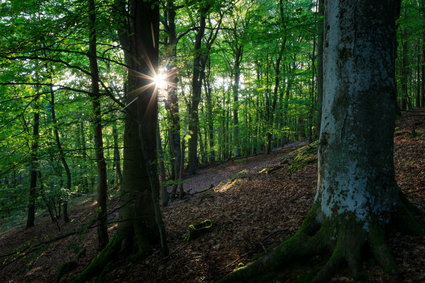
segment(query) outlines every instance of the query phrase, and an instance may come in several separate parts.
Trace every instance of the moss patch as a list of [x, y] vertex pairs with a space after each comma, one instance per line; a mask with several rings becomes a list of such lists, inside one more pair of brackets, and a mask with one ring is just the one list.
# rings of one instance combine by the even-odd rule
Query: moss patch
[[216, 226], [216, 223], [209, 219], [207, 219], [197, 224], [192, 224], [188, 226], [188, 229], [184, 237], [184, 242], [188, 242], [192, 240], [209, 231]]
[[318, 141], [315, 141], [292, 152], [297, 155], [289, 162], [289, 170], [293, 172], [300, 170], [308, 164], [312, 163], [317, 162]]

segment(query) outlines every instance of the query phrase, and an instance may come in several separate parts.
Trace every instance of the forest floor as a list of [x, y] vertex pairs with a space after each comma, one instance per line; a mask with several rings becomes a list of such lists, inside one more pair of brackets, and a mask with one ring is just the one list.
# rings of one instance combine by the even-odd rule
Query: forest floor
[[[269, 155], [259, 155], [232, 161], [200, 170], [197, 175], [185, 181], [185, 190], [190, 192], [186, 200], [173, 202], [163, 210], [171, 254], [163, 259], [157, 252], [142, 261], [126, 261], [116, 260], [114, 269], [102, 278], [100, 282], [208, 282], [222, 277], [240, 264], [245, 264], [271, 249], [297, 230], [313, 200], [317, 176], [317, 167], [314, 154], [308, 151], [302, 163], [296, 163], [294, 159], [298, 152], [293, 150], [304, 145], [299, 144], [280, 149]], [[0, 234], [0, 282], [51, 282], [56, 280], [56, 272], [64, 262], [74, 262], [72, 270], [63, 280], [80, 270], [96, 255], [96, 242], [95, 229], [82, 229], [77, 233], [49, 243], [49, 240], [79, 228], [93, 219], [95, 202], [90, 199], [73, 204], [71, 212], [72, 223], [56, 225], [47, 216], [37, 219], [36, 226], [30, 229], [17, 228]], [[425, 211], [425, 108], [402, 113], [402, 118], [398, 120], [395, 135], [395, 164], [398, 183], [411, 202]], [[365, 261], [363, 282], [425, 282], [425, 238], [395, 233], [389, 237], [390, 247], [400, 267], [400, 275], [388, 276], [371, 260]], [[288, 266], [279, 276], [279, 282], [301, 282], [310, 276], [310, 272], [316, 270], [320, 262], [320, 258], [314, 258], [299, 265]], [[198, 223], [209, 218], [217, 224], [212, 230], [189, 242], [183, 241], [188, 225]], [[353, 282], [346, 269], [341, 269], [331, 282]], [[114, 198], [110, 201], [110, 221], [117, 219], [116, 207], [118, 199]], [[110, 228], [111, 235], [117, 227], [114, 223]], [[39, 242], [46, 243], [32, 248]]]

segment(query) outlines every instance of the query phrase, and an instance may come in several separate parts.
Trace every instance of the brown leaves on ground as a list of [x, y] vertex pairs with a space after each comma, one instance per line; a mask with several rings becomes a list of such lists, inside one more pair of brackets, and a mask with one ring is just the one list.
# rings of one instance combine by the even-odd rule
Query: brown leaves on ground
[[[284, 148], [269, 155], [259, 155], [200, 170], [198, 175], [186, 180], [185, 188], [193, 193], [215, 184], [214, 188], [201, 193], [193, 194], [185, 200], [172, 203], [163, 210], [171, 254], [163, 259], [157, 252], [141, 262], [124, 261], [118, 264], [115, 270], [106, 275], [104, 281], [117, 282], [210, 282], [223, 276], [241, 264], [245, 264], [271, 249], [292, 233], [298, 228], [313, 200], [317, 175], [317, 164], [309, 164], [295, 172], [288, 170], [288, 160], [294, 157], [288, 153], [295, 148]], [[423, 210], [425, 206], [425, 109], [403, 113], [403, 118], [397, 122], [395, 142], [395, 161], [397, 181], [410, 200]], [[54, 280], [54, 275], [58, 267], [64, 262], [78, 258], [68, 247], [73, 243], [86, 247], [88, 252], [84, 260], [78, 259], [81, 269], [95, 253], [94, 249], [95, 235], [92, 231], [80, 239], [81, 235], [71, 237], [51, 245], [36, 255], [38, 259], [31, 269], [23, 268], [30, 260], [22, 260], [3, 269], [0, 280], [10, 282], [38, 281], [43, 282]], [[425, 282], [425, 238], [396, 234], [391, 237], [390, 242], [391, 248], [399, 264], [401, 273], [397, 278], [392, 278], [385, 274], [371, 261], [365, 263], [365, 282], [388, 282], [395, 280], [403, 282]], [[36, 228], [31, 230], [18, 230], [1, 235], [0, 253], [4, 253], [34, 237], [42, 238], [44, 234], [55, 235], [50, 230]], [[212, 219], [217, 225], [211, 231], [187, 243], [182, 239], [189, 225], [198, 223], [206, 219]], [[307, 273], [308, 269], [293, 269], [281, 275], [281, 282], [292, 282]], [[333, 282], [354, 282], [343, 269], [340, 274], [334, 278]], [[73, 215], [75, 220], [93, 210], [89, 207], [81, 207], [80, 216]]]

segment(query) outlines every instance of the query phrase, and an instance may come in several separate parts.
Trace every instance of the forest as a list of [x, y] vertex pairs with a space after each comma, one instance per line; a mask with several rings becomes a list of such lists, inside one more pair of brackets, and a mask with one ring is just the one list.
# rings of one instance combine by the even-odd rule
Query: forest
[[0, 282], [419, 282], [425, 282], [425, 19], [425, 0], [21, 0], [0, 0]]

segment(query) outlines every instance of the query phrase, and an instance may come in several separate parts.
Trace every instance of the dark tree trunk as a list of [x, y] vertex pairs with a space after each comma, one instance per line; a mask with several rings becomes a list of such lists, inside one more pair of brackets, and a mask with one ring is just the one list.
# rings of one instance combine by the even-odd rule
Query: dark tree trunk
[[324, 29], [323, 20], [322, 18], [324, 14], [324, 0], [319, 0], [318, 5], [319, 16], [320, 18], [318, 22], [318, 49], [317, 62], [318, 66], [317, 71], [317, 105], [318, 111], [316, 129], [316, 134], [318, 137], [320, 133], [321, 123], [322, 110], [323, 98], [323, 59]]
[[[422, 43], [422, 47], [421, 68], [421, 107], [425, 107], [425, 31], [423, 34]], [[423, 16], [425, 16], [425, 4], [423, 4]]]
[[206, 98], [206, 106], [207, 126], [208, 130], [209, 152], [209, 161], [214, 163], [215, 159], [215, 152], [214, 145], [215, 147], [214, 132], [213, 107], [212, 94], [212, 89], [210, 83], [210, 77], [211, 73], [210, 68], [210, 58], [208, 61], [208, 68], [206, 78], [204, 82], [204, 86]]
[[[408, 108], [408, 86], [409, 70], [408, 66], [409, 62], [408, 53], [408, 35], [406, 30], [404, 29], [405, 30], [401, 30], [401, 48], [402, 46], [401, 53], [401, 78], [400, 82], [401, 86], [401, 102], [400, 109], [403, 110], [407, 110]], [[404, 10], [404, 17], [406, 17], [406, 7]]]
[[[50, 105], [51, 116], [53, 125], [53, 131], [54, 137], [58, 150], [61, 163], [65, 171], [66, 177], [66, 191], [68, 195], [71, 191], [72, 179], [71, 171], [70, 169], [63, 149], [61, 140], [59, 132], [59, 129], [57, 121], [55, 103], [55, 93], [52, 82], [49, 86], [50, 96], [51, 96]], [[62, 205], [63, 213], [63, 219], [66, 224], [70, 221], [68, 213], [68, 196], [67, 194], [63, 199], [59, 199], [59, 203], [63, 201], [63, 207]], [[48, 78], [52, 81], [52, 71], [46, 63], [46, 68], [49, 72]], [[44, 54], [46, 57], [46, 52], [44, 49]], [[60, 218], [60, 211], [59, 215]], [[60, 210], [60, 206], [59, 209]]]
[[98, 249], [101, 250], [106, 246], [109, 240], [107, 229], [107, 177], [106, 162], [104, 156], [103, 142], [102, 125], [102, 115], [100, 99], [101, 97], [99, 87], [99, 72], [97, 60], [97, 50], [96, 27], [96, 9], [94, 0], [89, 0], [89, 57], [91, 76], [91, 82], [92, 94], [91, 94], [93, 113], [93, 117], [92, 121], [94, 128], [94, 136], [95, 152], [97, 168], [98, 188], [97, 187], [98, 223], [97, 229], [98, 241]]
[[192, 86], [192, 97], [189, 110], [189, 127], [190, 137], [188, 151], [189, 149], [188, 166], [188, 174], [191, 175], [195, 174], [198, 164], [198, 138], [199, 122], [198, 107], [201, 99], [202, 83], [202, 74], [205, 67], [206, 56], [202, 47], [202, 40], [205, 33], [207, 13], [210, 7], [205, 5], [201, 6], [200, 12], [199, 27], [196, 34], [194, 46], [194, 52], [195, 54], [193, 63]]
[[199, 27], [195, 36], [193, 69], [192, 80], [192, 97], [189, 109], [189, 129], [191, 137], [189, 141], [188, 174], [191, 175], [195, 174], [198, 164], [198, 140], [199, 122], [198, 107], [201, 100], [202, 84], [205, 77], [205, 68], [209, 57], [209, 53], [219, 31], [223, 15], [222, 13], [215, 28], [212, 28], [203, 45], [203, 39], [205, 34], [207, 14], [208, 14], [212, 5], [208, 2], [202, 2], [200, 9]]
[[242, 61], [243, 51], [243, 47], [244, 46], [240, 45], [235, 47], [234, 54], [234, 63], [233, 70], [234, 74], [233, 91], [233, 125], [234, 129], [233, 138], [234, 142], [233, 144], [235, 148], [235, 156], [238, 157], [240, 156], [240, 148], [239, 125], [239, 117], [238, 113], [239, 103], [239, 93], [240, 81], [241, 71], [240, 66]]
[[[55, 94], [52, 84], [50, 87], [50, 93], [51, 97], [50, 104], [51, 115], [53, 126], [53, 131], [54, 137], [58, 150], [61, 163], [65, 171], [66, 177], [66, 191], [68, 194], [71, 190], [72, 178], [71, 171], [68, 164], [62, 144], [59, 132], [57, 119], [56, 115], [55, 98]], [[68, 214], [68, 195], [63, 200], [63, 204], [62, 208], [63, 212], [63, 219], [65, 223], [70, 221]]]
[[114, 143], [114, 158], [115, 178], [115, 182], [118, 187], [119, 187], [122, 182], [122, 181], [121, 160], [119, 147], [118, 136], [118, 130], [116, 124], [114, 123], [112, 130], [113, 139]]
[[33, 227], [35, 222], [35, 202], [37, 194], [37, 176], [38, 164], [37, 166], [38, 159], [39, 137], [40, 115], [38, 97], [35, 100], [35, 107], [33, 117], [33, 127], [30, 156], [30, 180], [29, 189], [28, 210], [26, 228]]
[[155, 246], [160, 246], [163, 253], [168, 253], [164, 226], [162, 220], [159, 203], [159, 182], [157, 170], [156, 134], [157, 120], [157, 94], [153, 79], [158, 67], [159, 11], [158, 1], [115, 0], [115, 7], [119, 16], [117, 20], [122, 22], [118, 31], [128, 70], [126, 93], [125, 124], [124, 141], [123, 182], [121, 188], [122, 198], [121, 196], [122, 206], [120, 210], [120, 222], [116, 233], [102, 252], [85, 270], [73, 278], [72, 282], [84, 282], [103, 271], [104, 267], [119, 254], [123, 255], [133, 253], [143, 256], [149, 255]]
[[[180, 125], [179, 108], [178, 104], [177, 87], [178, 82], [176, 61], [178, 37], [177, 37], [175, 20], [176, 14], [176, 8], [174, 4], [174, 1], [168, 0], [166, 4], [166, 23], [168, 36], [168, 40], [166, 48], [167, 72], [168, 87], [167, 90], [168, 96], [165, 105], [167, 111], [169, 123], [169, 135], [172, 166], [172, 178], [175, 182], [172, 192], [175, 197], [179, 184], [183, 181], [181, 180], [182, 170], [182, 153], [181, 148]], [[179, 193], [182, 197], [182, 192]]]
[[125, 247], [132, 250], [135, 244], [136, 249], [144, 253], [149, 252], [153, 245], [160, 244], [166, 253], [165, 233], [159, 209], [159, 183], [157, 169], [156, 139], [157, 117], [157, 93], [152, 82], [152, 78], [158, 67], [159, 8], [157, 1], [147, 1], [143, 2], [132, 0], [128, 3], [130, 19], [129, 28], [125, 31], [121, 31], [120, 36], [121, 43], [125, 51], [126, 64], [129, 68], [127, 84], [126, 103], [127, 102], [124, 141], [124, 168], [122, 189], [124, 200], [130, 203], [122, 208], [119, 215], [123, 221], [119, 229], [125, 238], [123, 242]]

